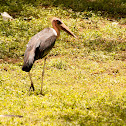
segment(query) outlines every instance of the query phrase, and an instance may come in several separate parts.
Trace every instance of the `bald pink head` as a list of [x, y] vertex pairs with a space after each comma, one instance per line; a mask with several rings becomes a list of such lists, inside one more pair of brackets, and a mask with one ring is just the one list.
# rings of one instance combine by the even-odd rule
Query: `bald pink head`
[[52, 25], [55, 30], [57, 33], [57, 38], [58, 38], [60, 34], [60, 30], [64, 30], [66, 32], [70, 35], [76, 38], [77, 38], [69, 29], [61, 20], [62, 19], [60, 19], [56, 17], [55, 16], [52, 20]]

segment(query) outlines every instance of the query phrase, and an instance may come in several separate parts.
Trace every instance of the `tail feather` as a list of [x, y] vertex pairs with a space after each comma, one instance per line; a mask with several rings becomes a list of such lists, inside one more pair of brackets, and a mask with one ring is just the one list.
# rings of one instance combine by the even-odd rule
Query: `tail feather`
[[28, 72], [30, 71], [33, 65], [34, 64], [28, 64], [24, 63], [22, 67], [22, 70]]
[[22, 70], [28, 72], [30, 71], [32, 67], [35, 60], [35, 53], [33, 52], [29, 53], [27, 53], [24, 57], [24, 63], [22, 67]]

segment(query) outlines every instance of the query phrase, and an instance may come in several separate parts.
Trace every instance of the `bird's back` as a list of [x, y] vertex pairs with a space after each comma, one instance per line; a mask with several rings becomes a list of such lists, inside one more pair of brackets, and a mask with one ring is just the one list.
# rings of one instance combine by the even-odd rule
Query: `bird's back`
[[56, 39], [57, 36], [55, 31], [53, 30], [55, 29], [50, 28], [46, 28], [44, 29], [35, 35], [31, 38], [27, 45], [27, 48], [24, 55], [24, 63], [22, 69], [24, 71], [29, 72], [31, 70], [32, 66], [35, 61], [35, 60], [45, 57], [52, 48], [54, 46]]

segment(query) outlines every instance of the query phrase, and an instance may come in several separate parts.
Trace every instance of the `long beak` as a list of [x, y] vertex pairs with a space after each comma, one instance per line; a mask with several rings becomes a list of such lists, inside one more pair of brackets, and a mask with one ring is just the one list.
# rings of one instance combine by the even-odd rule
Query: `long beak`
[[63, 22], [60, 26], [62, 30], [63, 30], [68, 33], [68, 34], [73, 36], [73, 37], [77, 38], [69, 29]]

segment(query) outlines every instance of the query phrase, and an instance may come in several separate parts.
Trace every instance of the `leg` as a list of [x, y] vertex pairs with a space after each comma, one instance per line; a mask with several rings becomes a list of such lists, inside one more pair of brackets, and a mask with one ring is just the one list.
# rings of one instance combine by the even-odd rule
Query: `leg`
[[31, 80], [31, 85], [29, 90], [31, 90], [31, 88], [32, 88], [34, 92], [34, 89], [35, 91], [33, 83], [30, 72], [29, 71], [30, 82]]
[[40, 93], [42, 96], [42, 90], [43, 82], [44, 72], [46, 60], [48, 58], [44, 58], [44, 64], [42, 74], [42, 78], [41, 89]]

